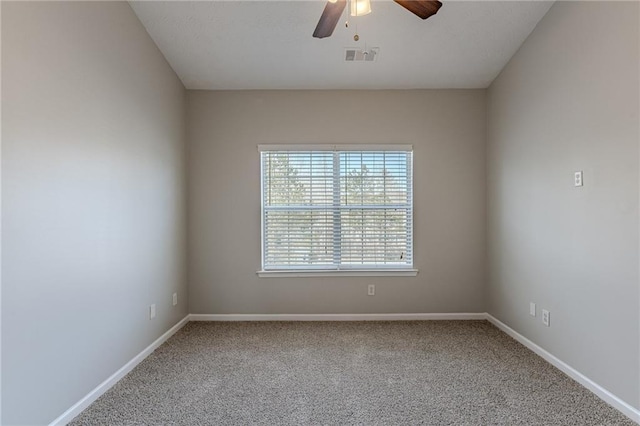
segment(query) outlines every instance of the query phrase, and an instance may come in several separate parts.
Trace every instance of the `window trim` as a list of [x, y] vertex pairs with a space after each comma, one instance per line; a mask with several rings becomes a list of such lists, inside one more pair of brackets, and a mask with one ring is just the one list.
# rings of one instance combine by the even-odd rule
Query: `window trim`
[[259, 270], [255, 273], [261, 278], [290, 278], [313, 277], [324, 277], [328, 276], [345, 277], [415, 277], [420, 270], [412, 268], [397, 268], [393, 269], [387, 268], [376, 268], [374, 269], [355, 269], [351, 270], [321, 269], [316, 270], [298, 269]]
[[273, 151], [357, 151], [400, 151], [413, 152], [413, 145], [409, 144], [262, 144], [258, 146], [258, 152]]
[[[335, 276], [340, 277], [376, 277], [380, 276], [393, 277], [416, 277], [419, 271], [415, 268], [414, 243], [414, 220], [411, 220], [411, 228], [412, 264], [405, 267], [397, 265], [389, 266], [374, 266], [370, 265], [363, 268], [345, 265], [338, 267], [325, 267], [311, 268], [307, 267], [279, 269], [261, 269], [255, 272], [261, 278], [290, 278]], [[265, 145], [261, 143], [258, 147], [260, 167], [260, 204], [261, 224], [260, 235], [261, 257], [260, 262], [263, 266], [265, 252], [264, 241], [264, 216], [265, 212], [263, 180], [264, 176], [262, 153], [270, 151], [328, 151], [332, 152], [365, 151], [404, 151], [413, 153], [413, 145], [407, 144], [271, 144]], [[410, 163], [411, 179], [411, 210], [412, 218], [415, 218], [414, 203], [414, 184], [413, 180], [414, 172], [414, 166]]]

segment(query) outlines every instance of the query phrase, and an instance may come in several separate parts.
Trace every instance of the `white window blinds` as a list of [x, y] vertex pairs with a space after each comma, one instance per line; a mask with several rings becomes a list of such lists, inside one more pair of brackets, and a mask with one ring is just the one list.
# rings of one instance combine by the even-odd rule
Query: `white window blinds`
[[356, 150], [353, 146], [337, 147], [314, 146], [310, 151], [286, 149], [282, 146], [268, 147], [261, 146], [263, 270], [294, 269], [329, 269], [411, 268], [413, 264], [412, 155], [410, 147], [400, 146], [379, 147], [369, 150]]

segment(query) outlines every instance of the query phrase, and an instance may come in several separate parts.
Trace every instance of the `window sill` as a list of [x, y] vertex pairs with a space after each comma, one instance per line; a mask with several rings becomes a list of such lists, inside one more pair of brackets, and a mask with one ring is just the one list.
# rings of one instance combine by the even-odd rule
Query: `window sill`
[[312, 277], [412, 277], [418, 275], [418, 269], [361, 269], [359, 270], [263, 270], [255, 272], [261, 278], [289, 278]]

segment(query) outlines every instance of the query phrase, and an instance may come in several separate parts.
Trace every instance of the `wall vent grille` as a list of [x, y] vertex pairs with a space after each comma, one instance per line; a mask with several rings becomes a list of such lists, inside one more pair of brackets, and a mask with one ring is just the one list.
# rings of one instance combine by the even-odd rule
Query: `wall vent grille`
[[365, 50], [356, 48], [345, 48], [345, 62], [357, 62], [361, 61], [368, 62], [375, 62], [379, 54], [379, 48], [376, 47]]

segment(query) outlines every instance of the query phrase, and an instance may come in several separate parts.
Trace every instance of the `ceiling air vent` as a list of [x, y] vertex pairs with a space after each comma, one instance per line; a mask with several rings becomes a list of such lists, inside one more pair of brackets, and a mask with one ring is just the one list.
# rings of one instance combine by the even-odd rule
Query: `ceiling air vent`
[[362, 61], [371, 62], [376, 61], [379, 53], [379, 48], [376, 47], [365, 50], [354, 48], [345, 48], [345, 61], [350, 62]]

